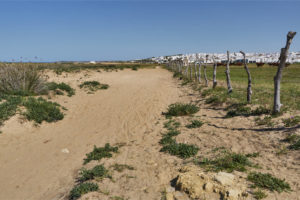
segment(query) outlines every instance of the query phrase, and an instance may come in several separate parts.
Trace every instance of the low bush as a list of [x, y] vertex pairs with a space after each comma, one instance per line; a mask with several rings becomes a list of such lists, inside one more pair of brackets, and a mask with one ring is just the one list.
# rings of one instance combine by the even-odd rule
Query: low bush
[[220, 171], [233, 172], [234, 170], [243, 172], [246, 171], [246, 167], [249, 166], [253, 166], [253, 164], [249, 161], [248, 157], [242, 154], [234, 153], [226, 151], [224, 151], [214, 159], [210, 159], [206, 158], [202, 159], [202, 161], [195, 160], [195, 163], [208, 170], [209, 171], [213, 171], [218, 172]]
[[18, 107], [22, 102], [22, 101], [21, 97], [17, 96], [16, 97], [12, 96], [8, 96], [6, 97], [2, 97], [5, 98], [4, 102], [0, 104], [0, 125], [6, 120], [8, 120], [11, 116], [15, 115]]
[[138, 69], [138, 67], [136, 66], [132, 66], [132, 68], [131, 69], [135, 71], [139, 70]]
[[185, 126], [190, 129], [193, 128], [197, 128], [201, 127], [204, 123], [202, 121], [198, 120], [193, 120], [190, 122], [192, 123]]
[[182, 143], [180, 143], [172, 142], [174, 143], [170, 143], [162, 147], [161, 152], [168, 152], [169, 154], [177, 156], [184, 159], [189, 158], [195, 156], [198, 152], [199, 148], [194, 145], [190, 145]]
[[71, 87], [65, 83], [61, 82], [63, 83], [48, 82], [50, 83], [47, 83], [48, 90], [56, 91], [58, 94], [62, 94], [59, 90], [67, 92], [69, 97], [73, 96], [75, 94], [75, 90]]
[[87, 182], [85, 183], [80, 183], [80, 184], [75, 186], [71, 191], [69, 197], [70, 200], [75, 200], [79, 198], [84, 194], [89, 193], [87, 192], [97, 191], [99, 190], [99, 186], [98, 185], [94, 183]]
[[181, 133], [180, 131], [176, 129], [180, 124], [178, 124], [178, 122], [171, 120], [170, 120], [164, 124], [165, 128], [169, 129], [168, 130], [168, 132], [164, 134], [163, 134], [162, 138], [159, 143], [163, 146], [161, 150], [161, 152], [166, 152], [172, 155], [174, 155], [184, 159], [191, 157], [196, 155], [199, 149], [198, 147], [194, 145], [190, 145], [181, 143], [177, 143], [175, 139], [173, 138]]
[[32, 120], [36, 122], [37, 123], [42, 123], [43, 121], [50, 122], [54, 122], [60, 120], [62, 120], [64, 117], [63, 113], [61, 113], [59, 104], [44, 100], [44, 99], [40, 97], [41, 98], [36, 99], [32, 97], [27, 98], [23, 104], [26, 108], [26, 110], [23, 114], [28, 120]]
[[101, 160], [103, 158], [108, 157], [106, 158], [112, 157], [112, 152], [115, 153], [119, 152], [118, 151], [118, 147], [113, 147], [108, 143], [103, 147], [96, 147], [95, 145], [93, 151], [87, 154], [86, 153], [86, 158], [84, 160], [84, 164], [86, 164], [93, 160]]
[[84, 88], [87, 89], [92, 92], [102, 89], [108, 89], [109, 87], [109, 85], [107, 84], [101, 84], [100, 82], [96, 81], [86, 81], [79, 85], [80, 88]]
[[258, 190], [254, 192], [253, 193], [253, 197], [258, 200], [260, 200], [267, 197], [267, 193], [266, 195], [262, 190]]
[[257, 187], [267, 189], [271, 191], [276, 191], [280, 193], [280, 192], [287, 191], [291, 191], [290, 185], [283, 180], [277, 178], [268, 173], [266, 174], [254, 172], [252, 172], [248, 175], [247, 179], [253, 183], [254, 185], [251, 187]]
[[103, 179], [104, 178], [113, 178], [109, 175], [109, 171], [102, 165], [98, 165], [96, 166], [90, 170], [84, 168], [80, 170], [80, 175], [78, 179], [81, 182], [88, 181], [86, 180], [91, 180], [97, 178]]
[[167, 112], [163, 114], [165, 114], [167, 116], [179, 116], [190, 115], [198, 112], [199, 111], [199, 107], [195, 105], [191, 104], [175, 103], [176, 104], [171, 104], [168, 108]]
[[164, 128], [167, 128], [169, 130], [174, 130], [180, 127], [180, 122], [174, 121], [175, 120], [170, 120], [164, 123]]

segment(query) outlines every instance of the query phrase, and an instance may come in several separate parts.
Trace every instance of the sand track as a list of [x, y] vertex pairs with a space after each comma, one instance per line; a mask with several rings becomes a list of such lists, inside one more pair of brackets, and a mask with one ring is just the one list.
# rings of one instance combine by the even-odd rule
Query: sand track
[[[100, 146], [109, 143], [113, 144], [120, 143], [132, 144], [123, 146], [120, 153], [115, 160], [119, 163], [127, 163], [139, 166], [142, 170], [136, 181], [136, 189], [140, 190], [147, 184], [151, 184], [151, 180], [146, 182], [145, 178], [151, 176], [155, 177], [152, 173], [154, 166], [147, 169], [146, 162], [152, 159], [156, 162], [160, 161], [160, 156], [147, 155], [147, 150], [152, 144], [156, 144], [159, 137], [159, 129], [151, 136], [144, 133], [154, 132], [155, 123], [163, 110], [171, 103], [176, 102], [179, 95], [179, 91], [173, 81], [170, 73], [161, 69], [147, 69], [136, 71], [127, 70], [116, 72], [105, 72], [99, 73], [85, 72], [63, 76], [50, 75], [51, 80], [68, 82], [77, 89], [75, 97], [57, 96], [53, 100], [68, 108], [65, 119], [59, 122], [50, 124], [45, 123], [38, 127], [33, 127], [31, 122], [20, 123], [19, 117], [14, 117], [9, 120], [2, 129], [3, 133], [0, 136], [0, 200], [35, 200], [60, 199], [73, 187], [75, 174], [82, 165], [85, 154], [91, 151], [94, 145]], [[104, 91], [99, 91], [94, 94], [87, 94], [75, 86], [79, 84], [78, 80], [97, 80], [104, 83], [108, 83], [111, 87]], [[137, 199], [143, 198], [133, 190]], [[62, 152], [66, 147], [70, 153]], [[158, 136], [157, 140], [152, 140], [154, 136]]]

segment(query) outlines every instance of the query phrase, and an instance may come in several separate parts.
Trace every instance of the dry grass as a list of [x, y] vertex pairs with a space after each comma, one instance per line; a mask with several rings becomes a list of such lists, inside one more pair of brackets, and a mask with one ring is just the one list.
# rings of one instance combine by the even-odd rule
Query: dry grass
[[47, 91], [46, 81], [41, 72], [42, 71], [39, 71], [37, 66], [31, 65], [24, 65], [7, 64], [0, 66], [0, 93], [26, 96], [30, 95], [41, 94]]

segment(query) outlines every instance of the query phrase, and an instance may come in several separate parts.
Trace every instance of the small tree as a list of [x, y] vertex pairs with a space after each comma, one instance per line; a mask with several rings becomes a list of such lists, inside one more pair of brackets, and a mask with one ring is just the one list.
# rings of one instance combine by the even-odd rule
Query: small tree
[[273, 112], [276, 113], [280, 112], [280, 109], [282, 105], [280, 101], [280, 83], [281, 81], [283, 68], [286, 66], [286, 60], [288, 56], [289, 47], [290, 47], [293, 38], [296, 34], [296, 32], [294, 32], [290, 31], [287, 35], [286, 47], [281, 49], [281, 53], [279, 59], [279, 63], [278, 67], [277, 72], [274, 78], [274, 103]]
[[227, 61], [226, 70], [225, 72], [227, 81], [228, 93], [230, 93], [234, 90], [233, 89], [231, 85], [230, 72], [229, 64], [230, 66], [230, 54], [228, 50], [227, 53]]
[[251, 86], [252, 82], [251, 75], [247, 65], [246, 56], [246, 54], [242, 51], [239, 52], [243, 55], [243, 59], [244, 67], [247, 73], [248, 77], [248, 81], [247, 94], [247, 102], [249, 103], [251, 102], [252, 88]]

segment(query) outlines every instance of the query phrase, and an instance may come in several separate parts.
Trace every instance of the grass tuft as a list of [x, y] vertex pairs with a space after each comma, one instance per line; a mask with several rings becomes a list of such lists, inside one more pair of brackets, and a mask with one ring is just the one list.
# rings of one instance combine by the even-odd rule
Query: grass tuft
[[79, 85], [80, 88], [83, 89], [81, 88], [87, 89], [92, 92], [103, 89], [108, 89], [109, 87], [109, 85], [107, 84], [101, 84], [100, 82], [96, 81], [86, 81]]
[[0, 93], [8, 94], [13, 95], [28, 96], [32, 95], [43, 94], [46, 90], [46, 81], [44, 78], [42, 73], [38, 69], [38, 67], [32, 64], [26, 65], [22, 63], [23, 64], [9, 64], [1, 65], [0, 68]]
[[96, 147], [95, 145], [93, 151], [87, 154], [86, 153], [86, 158], [84, 160], [84, 164], [86, 164], [93, 160], [101, 160], [101, 159], [106, 157], [107, 158], [112, 157], [112, 152], [115, 153], [119, 152], [118, 151], [118, 147], [113, 147], [108, 143], [106, 143], [104, 147]]
[[252, 172], [248, 175], [247, 179], [253, 183], [254, 184], [253, 187], [257, 187], [267, 189], [271, 191], [276, 191], [280, 193], [280, 192], [287, 191], [291, 191], [290, 185], [283, 180], [277, 178], [268, 173], [266, 174], [254, 172]]

